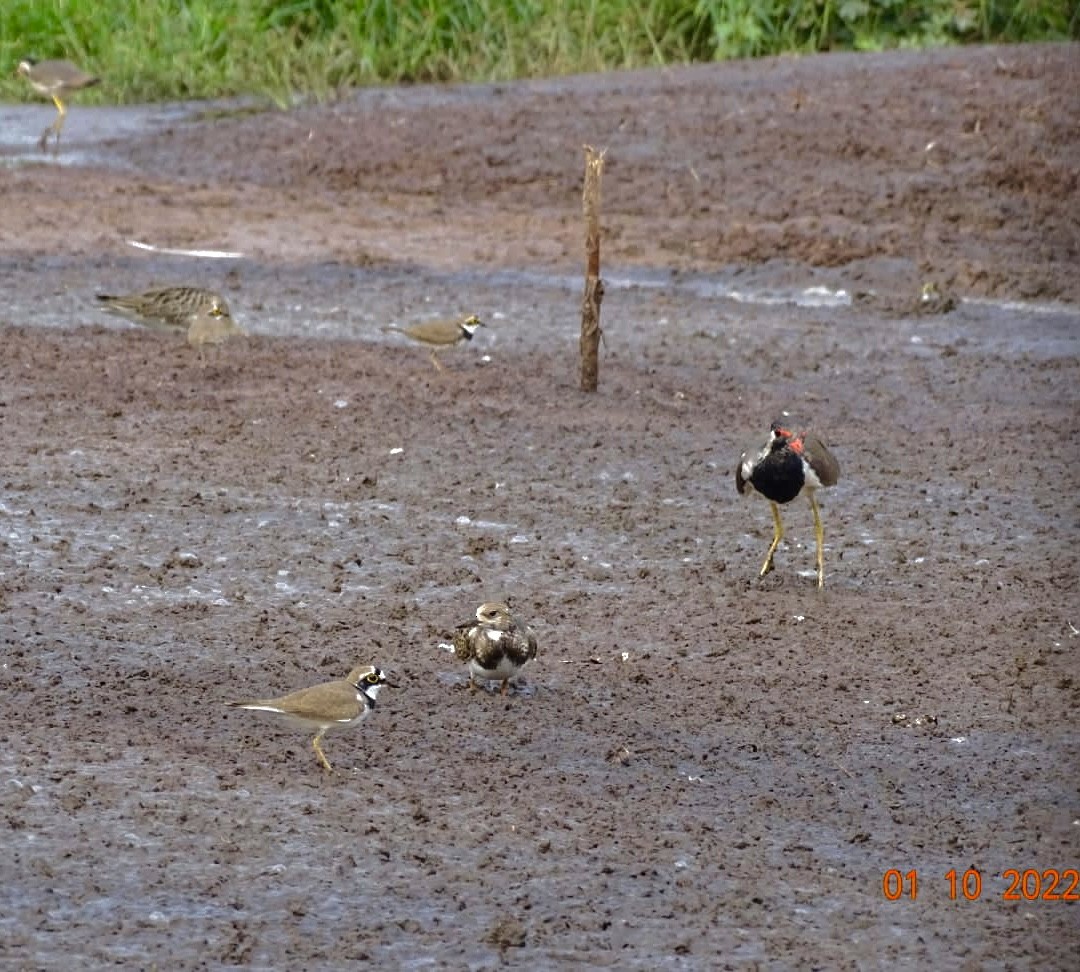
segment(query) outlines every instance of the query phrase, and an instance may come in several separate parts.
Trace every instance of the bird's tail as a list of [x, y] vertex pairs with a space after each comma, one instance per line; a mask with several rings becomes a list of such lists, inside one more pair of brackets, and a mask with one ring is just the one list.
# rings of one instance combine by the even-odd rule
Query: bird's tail
[[277, 707], [273, 705], [271, 700], [248, 700], [246, 701], [228, 701], [224, 703], [227, 707], [236, 707], [254, 710], [273, 711], [279, 711]]

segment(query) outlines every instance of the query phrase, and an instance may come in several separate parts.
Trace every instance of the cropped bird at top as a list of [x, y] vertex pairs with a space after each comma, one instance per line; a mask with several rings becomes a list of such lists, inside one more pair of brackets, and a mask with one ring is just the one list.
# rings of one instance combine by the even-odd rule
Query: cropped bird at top
[[225, 703], [232, 707], [273, 712], [282, 715], [292, 724], [308, 730], [317, 730], [312, 745], [317, 756], [327, 771], [334, 772], [322, 749], [321, 740], [329, 729], [357, 724], [374, 710], [378, 694], [383, 685], [390, 685], [385, 672], [376, 666], [361, 665], [354, 668], [344, 679], [322, 683], [278, 698], [258, 699]]
[[774, 536], [759, 576], [764, 577], [774, 568], [774, 554], [784, 534], [779, 505], [788, 503], [801, 493], [806, 493], [813, 513], [817, 548], [818, 587], [824, 587], [823, 529], [815, 494], [817, 489], [834, 486], [840, 473], [838, 462], [820, 438], [798, 427], [789, 414], [785, 413], [771, 425], [769, 439], [758, 453], [743, 453], [736, 471], [737, 492], [744, 495], [753, 490], [769, 499], [774, 521]]
[[215, 318], [231, 318], [229, 306], [225, 298], [213, 291], [193, 286], [167, 286], [125, 295], [96, 295], [107, 311], [150, 328], [188, 331], [194, 318], [202, 314]]
[[470, 341], [479, 327], [486, 326], [476, 314], [461, 318], [422, 321], [402, 327], [395, 325], [386, 325], [384, 331], [401, 333], [410, 339], [429, 348], [432, 362], [438, 371], [444, 370], [437, 357], [437, 352], [455, 345], [463, 341]]
[[476, 678], [501, 681], [501, 694], [507, 694], [509, 682], [525, 665], [537, 656], [537, 639], [532, 628], [515, 617], [505, 602], [486, 602], [477, 608], [474, 619], [458, 625], [453, 640], [454, 654], [467, 664], [470, 672], [470, 690], [474, 691]]
[[18, 63], [16, 74], [26, 77], [32, 88], [41, 95], [51, 98], [59, 112], [51, 125], [44, 130], [38, 144], [42, 151], [46, 151], [50, 134], [54, 135], [54, 151], [58, 152], [61, 132], [67, 114], [63, 99], [74, 92], [98, 84], [100, 79], [83, 71], [71, 62], [64, 60], [50, 60], [38, 61], [27, 58]]

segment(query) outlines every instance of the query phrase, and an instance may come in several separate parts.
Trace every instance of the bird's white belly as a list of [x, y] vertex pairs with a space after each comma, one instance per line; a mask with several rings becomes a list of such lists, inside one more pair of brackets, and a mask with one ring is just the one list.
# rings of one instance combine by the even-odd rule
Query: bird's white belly
[[803, 466], [804, 472], [804, 485], [801, 492], [811, 492], [822, 487], [821, 481], [817, 474], [809, 463], [804, 460]]
[[518, 670], [517, 666], [504, 656], [494, 668], [485, 668], [475, 659], [470, 660], [469, 665], [470, 671], [474, 677], [480, 678], [506, 680], [512, 677]]

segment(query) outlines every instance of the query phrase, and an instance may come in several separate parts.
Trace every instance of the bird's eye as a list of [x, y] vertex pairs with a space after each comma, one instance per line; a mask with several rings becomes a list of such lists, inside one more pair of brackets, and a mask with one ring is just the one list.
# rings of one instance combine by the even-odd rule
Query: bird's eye
[[380, 676], [378, 672], [372, 672], [365, 676], [365, 681], [367, 684], [374, 685], [380, 684]]

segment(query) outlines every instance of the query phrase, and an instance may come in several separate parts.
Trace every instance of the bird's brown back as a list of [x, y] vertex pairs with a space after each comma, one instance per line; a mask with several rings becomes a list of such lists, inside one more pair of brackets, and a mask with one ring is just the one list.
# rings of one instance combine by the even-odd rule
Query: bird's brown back
[[340, 680], [309, 687], [279, 698], [259, 699], [227, 703], [235, 707], [250, 707], [273, 709], [300, 719], [329, 722], [346, 721], [356, 718], [365, 708], [362, 701], [357, 698], [358, 692], [355, 686], [344, 680]]
[[838, 461], [821, 439], [809, 433], [804, 436], [803, 443], [803, 450], [805, 458], [824, 487], [831, 487], [838, 482], [840, 471]]
[[85, 72], [69, 61], [63, 60], [47, 60], [32, 63], [28, 70], [23, 72], [34, 86], [47, 91], [69, 91], [80, 90], [100, 83], [100, 78]]
[[431, 320], [417, 323], [401, 328], [402, 332], [411, 338], [426, 344], [438, 346], [449, 346], [457, 343], [466, 337], [466, 333], [462, 328], [459, 322], [455, 320]]

